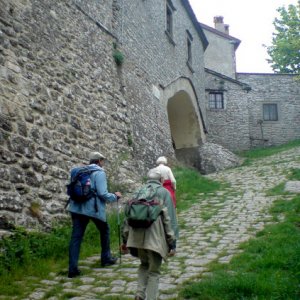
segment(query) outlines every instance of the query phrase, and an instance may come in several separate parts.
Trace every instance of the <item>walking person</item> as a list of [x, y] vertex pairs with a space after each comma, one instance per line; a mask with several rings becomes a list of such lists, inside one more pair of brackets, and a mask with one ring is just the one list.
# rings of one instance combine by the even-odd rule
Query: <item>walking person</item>
[[157, 168], [161, 173], [163, 180], [163, 187], [164, 187], [169, 191], [175, 208], [176, 208], [176, 197], [175, 193], [176, 189], [176, 180], [170, 167], [167, 166], [167, 158], [164, 156], [162, 156], [158, 158], [156, 162], [157, 166]]
[[127, 221], [125, 218], [122, 234], [123, 241], [122, 248], [125, 252], [128, 249], [133, 256], [137, 256], [140, 260], [140, 265], [138, 269], [138, 285], [135, 300], [156, 300], [158, 296], [159, 278], [162, 261], [167, 259], [167, 256], [173, 256], [176, 251], [176, 241], [178, 238], [178, 228], [175, 210], [169, 193], [161, 184], [162, 180], [161, 173], [156, 168], [149, 170], [147, 183], [140, 188], [134, 195], [135, 198], [146, 188], [150, 190], [155, 191], [149, 200], [157, 200], [162, 209], [161, 213], [155, 221], [147, 228], [134, 228], [128, 225]]
[[[68, 277], [72, 278], [80, 275], [80, 271], [78, 268], [78, 262], [81, 243], [87, 226], [90, 220], [94, 223], [99, 231], [101, 248], [101, 266], [105, 267], [115, 264], [117, 260], [117, 258], [111, 256], [110, 243], [110, 238], [109, 225], [106, 219], [106, 202], [113, 202], [118, 200], [122, 196], [120, 192], [110, 193], [107, 189], [107, 178], [103, 166], [106, 158], [99, 152], [92, 152], [89, 156], [89, 164], [86, 168], [92, 172], [90, 176], [90, 187], [93, 192], [92, 197], [85, 201], [80, 203], [75, 201], [71, 198], [68, 206], [68, 210], [71, 214], [72, 222], [72, 232], [69, 247], [69, 268]], [[73, 168], [71, 172], [71, 180], [74, 175], [75, 171], [80, 168]]]

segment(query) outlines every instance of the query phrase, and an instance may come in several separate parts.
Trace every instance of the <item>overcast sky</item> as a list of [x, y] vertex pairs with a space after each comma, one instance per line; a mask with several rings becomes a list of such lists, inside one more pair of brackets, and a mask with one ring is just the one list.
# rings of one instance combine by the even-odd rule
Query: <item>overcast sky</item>
[[236, 52], [237, 72], [274, 73], [266, 60], [268, 58], [267, 49], [262, 46], [264, 44], [268, 46], [271, 45], [272, 38], [272, 34], [275, 30], [273, 24], [274, 18], [280, 16], [276, 9], [282, 6], [288, 7], [289, 4], [297, 5], [297, 0], [210, 0], [189, 0], [190, 3], [199, 22], [203, 23], [214, 28], [214, 24], [213, 20], [214, 16], [224, 16], [224, 23], [229, 25], [229, 34], [242, 41]]

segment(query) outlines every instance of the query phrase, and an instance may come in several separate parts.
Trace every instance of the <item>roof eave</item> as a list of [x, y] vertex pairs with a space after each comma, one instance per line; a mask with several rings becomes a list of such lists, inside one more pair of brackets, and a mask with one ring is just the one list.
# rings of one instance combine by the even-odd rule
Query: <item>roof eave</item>
[[197, 19], [191, 6], [188, 0], [181, 0], [182, 4], [186, 10], [199, 36], [203, 46], [204, 51], [208, 46], [208, 41]]

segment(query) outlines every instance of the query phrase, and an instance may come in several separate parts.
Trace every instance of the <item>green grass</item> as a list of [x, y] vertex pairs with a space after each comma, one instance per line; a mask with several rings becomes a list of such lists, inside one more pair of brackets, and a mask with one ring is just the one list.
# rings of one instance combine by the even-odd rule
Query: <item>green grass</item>
[[300, 169], [292, 169], [288, 177], [289, 180], [294, 180], [299, 181], [300, 179]]
[[196, 282], [187, 286], [181, 293], [181, 297], [186, 299], [225, 300], [248, 299], [280, 299], [284, 300], [289, 299], [300, 299], [300, 196], [296, 196], [292, 201], [280, 200], [276, 201], [272, 207], [271, 212], [276, 219], [278, 215], [285, 215], [285, 220], [273, 225], [268, 225], [265, 229], [258, 233], [256, 237], [248, 242], [242, 244], [243, 253], [236, 256], [231, 260], [230, 264], [215, 264], [211, 266], [212, 276], [203, 278], [200, 282]]
[[177, 208], [179, 211], [187, 209], [193, 204], [195, 203], [196, 199], [199, 199], [199, 193], [203, 193], [204, 196], [210, 194], [208, 193], [213, 193], [225, 187], [225, 186], [218, 182], [209, 179], [203, 176], [195, 170], [186, 168], [179, 167], [175, 167], [173, 171], [177, 182], [176, 199], [177, 197]]
[[[0, 295], [4, 295], [8, 297], [15, 296], [20, 296], [34, 288], [34, 283], [42, 278], [47, 278], [50, 272], [53, 272], [65, 276], [67, 275], [68, 257], [68, 244], [70, 239], [71, 229], [71, 223], [67, 222], [61, 226], [55, 226], [50, 233], [36, 232], [27, 232], [21, 228], [16, 230], [14, 236], [0, 240], [0, 246], [2, 250], [0, 253]], [[100, 261], [100, 251], [99, 232], [91, 221], [87, 228], [81, 248], [80, 259], [97, 254], [99, 255], [99, 263]], [[114, 254], [118, 255], [118, 228], [117, 215], [113, 213], [108, 216], [108, 221], [110, 225], [111, 239], [111, 249]]]
[[243, 166], [249, 165], [254, 161], [257, 159], [267, 157], [293, 148], [296, 147], [300, 146], [300, 140], [297, 140], [278, 146], [269, 147], [265, 148], [258, 148], [247, 151], [239, 152], [238, 155], [244, 157], [245, 159], [243, 163]]
[[284, 191], [285, 183], [286, 182], [283, 182], [272, 188], [267, 191], [266, 190], [266, 195], [269, 196], [275, 196], [281, 194], [281, 195], [285, 194], [289, 194], [289, 193]]

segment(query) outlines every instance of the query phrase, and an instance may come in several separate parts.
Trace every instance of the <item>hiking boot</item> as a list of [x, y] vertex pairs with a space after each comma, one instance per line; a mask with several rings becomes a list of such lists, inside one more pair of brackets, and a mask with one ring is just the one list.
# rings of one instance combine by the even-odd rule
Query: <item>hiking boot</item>
[[138, 296], [135, 296], [134, 300], [144, 300], [144, 299]]
[[81, 272], [78, 268], [77, 270], [70, 272], [69, 270], [68, 274], [68, 278], [73, 278], [81, 275]]
[[104, 267], [113, 265], [117, 262], [117, 258], [115, 257], [111, 257], [111, 258], [105, 261], [101, 262], [101, 266]]

